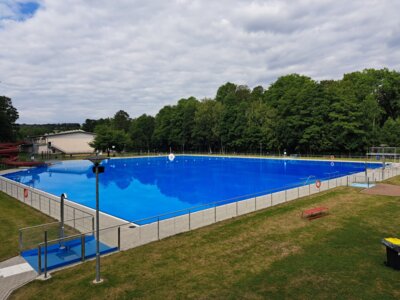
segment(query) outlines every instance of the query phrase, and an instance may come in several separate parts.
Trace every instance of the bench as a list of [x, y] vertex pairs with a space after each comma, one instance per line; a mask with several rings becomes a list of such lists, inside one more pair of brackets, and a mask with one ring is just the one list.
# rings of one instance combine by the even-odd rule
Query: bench
[[302, 218], [306, 218], [309, 220], [315, 219], [323, 216], [327, 214], [328, 214], [329, 209], [326, 207], [318, 207], [310, 209], [302, 211]]

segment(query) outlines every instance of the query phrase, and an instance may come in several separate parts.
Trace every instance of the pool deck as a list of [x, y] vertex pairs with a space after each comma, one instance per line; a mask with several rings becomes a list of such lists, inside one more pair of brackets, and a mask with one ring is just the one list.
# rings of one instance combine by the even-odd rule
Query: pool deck
[[38, 275], [36, 271], [28, 265], [26, 261], [20, 256], [18, 256], [2, 262], [0, 262], [0, 299], [7, 299], [10, 294], [16, 289], [29, 282], [35, 279]]
[[371, 188], [363, 190], [362, 193], [372, 195], [376, 195], [395, 196], [400, 196], [400, 186], [393, 185], [380, 183]]

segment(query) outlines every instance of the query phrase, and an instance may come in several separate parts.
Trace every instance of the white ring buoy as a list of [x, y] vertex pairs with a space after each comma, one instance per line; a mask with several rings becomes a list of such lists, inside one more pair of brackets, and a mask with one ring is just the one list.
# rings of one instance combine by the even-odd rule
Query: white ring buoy
[[317, 188], [320, 188], [321, 184], [321, 181], [320, 180], [316, 180], [315, 184]]
[[168, 157], [168, 158], [171, 162], [174, 161], [175, 157], [176, 156], [172, 153], [170, 153]]
[[334, 165], [334, 161], [333, 163], [332, 161], [330, 165], [333, 167]]

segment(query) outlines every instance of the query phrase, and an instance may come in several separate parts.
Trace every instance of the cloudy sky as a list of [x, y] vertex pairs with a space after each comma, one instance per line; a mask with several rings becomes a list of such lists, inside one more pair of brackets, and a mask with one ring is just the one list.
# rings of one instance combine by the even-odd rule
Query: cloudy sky
[[179, 99], [194, 96], [200, 99], [214, 96], [218, 87], [228, 81], [253, 87], [260, 84], [266, 87], [280, 76], [290, 73], [301, 73], [317, 79], [338, 79], [344, 73], [367, 68], [386, 68], [400, 70], [400, 0], [282, 0], [278, 1], [206, 0], [145, 1], [131, 0], [34, 0], [26, 1], [0, 0], [0, 95], [10, 96], [20, 113], [19, 123], [82, 122], [86, 119], [112, 116], [119, 109], [126, 110], [133, 118], [143, 113], [154, 114], [164, 105], [173, 104]]

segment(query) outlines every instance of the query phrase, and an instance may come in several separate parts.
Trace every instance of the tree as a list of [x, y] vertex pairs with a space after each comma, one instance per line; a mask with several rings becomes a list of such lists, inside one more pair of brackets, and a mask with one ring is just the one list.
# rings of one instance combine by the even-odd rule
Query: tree
[[313, 117], [313, 111], [318, 103], [314, 100], [318, 99], [319, 87], [315, 81], [308, 77], [296, 74], [292, 74], [281, 77], [274, 83], [270, 87], [265, 93], [265, 99], [267, 104], [276, 111], [271, 122], [272, 143], [269, 143], [271, 147], [281, 151], [285, 149], [290, 153], [295, 151], [308, 150], [300, 142], [306, 129], [311, 125]]
[[96, 136], [94, 140], [90, 145], [97, 150], [105, 151], [109, 150], [114, 149], [119, 152], [124, 150], [126, 145], [129, 143], [129, 139], [126, 133], [122, 130], [117, 130], [110, 127], [106, 125], [98, 125], [95, 130]]
[[182, 151], [193, 146], [192, 138], [192, 134], [195, 123], [195, 115], [199, 101], [193, 97], [189, 97], [191, 98], [179, 100], [177, 105], [175, 108], [175, 112], [173, 122], [173, 127], [171, 133], [171, 140], [180, 145], [182, 150]]
[[399, 147], [400, 145], [400, 134], [399, 136], [400, 130], [400, 117], [395, 120], [391, 118], [389, 118], [385, 123], [383, 126], [381, 131], [380, 142], [387, 145]]
[[337, 151], [335, 152], [345, 151], [349, 153], [354, 152], [364, 152], [367, 146], [366, 133], [363, 120], [364, 118], [361, 108], [361, 104], [357, 98], [352, 85], [345, 81], [341, 81], [332, 85], [329, 91], [333, 100], [331, 106], [329, 113], [329, 134], [332, 138], [332, 150]]
[[120, 110], [114, 115], [113, 122], [114, 129], [119, 130], [123, 130], [124, 132], [128, 132], [130, 125], [130, 118], [128, 113], [122, 110]]
[[12, 105], [11, 99], [5, 96], [0, 96], [0, 142], [4, 142], [15, 141], [17, 137], [18, 131], [18, 125], [15, 123], [19, 116], [17, 109]]
[[210, 99], [204, 99], [198, 104], [196, 112], [194, 118], [194, 124], [192, 134], [192, 139], [195, 146], [202, 150], [207, 149], [208, 152], [212, 152], [212, 149], [218, 147], [219, 138], [218, 125], [223, 107], [221, 103]]
[[264, 103], [260, 101], [255, 101], [250, 104], [246, 112], [246, 125], [244, 133], [244, 141], [248, 149], [252, 152], [258, 152], [259, 149], [265, 149], [269, 150], [272, 142], [273, 135], [271, 130], [272, 126], [272, 121], [276, 113], [274, 109], [268, 106]]
[[152, 144], [152, 136], [154, 131], [155, 123], [155, 118], [151, 116], [145, 114], [133, 120], [132, 121], [129, 132], [129, 136], [131, 140], [131, 145], [133, 149], [138, 150], [144, 150], [149, 151]]
[[84, 123], [82, 125], [82, 130], [86, 131], [87, 132], [94, 132], [95, 130], [95, 126], [97, 125], [97, 121], [92, 119], [86, 119]]
[[155, 125], [153, 135], [153, 140], [157, 148], [163, 151], [167, 151], [173, 146], [170, 141], [170, 134], [173, 128], [173, 119], [174, 109], [170, 106], [164, 106], [158, 113], [155, 118]]

